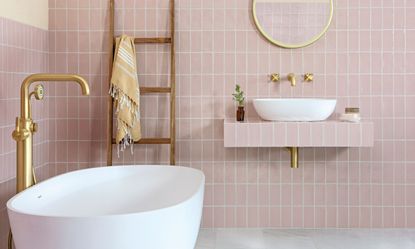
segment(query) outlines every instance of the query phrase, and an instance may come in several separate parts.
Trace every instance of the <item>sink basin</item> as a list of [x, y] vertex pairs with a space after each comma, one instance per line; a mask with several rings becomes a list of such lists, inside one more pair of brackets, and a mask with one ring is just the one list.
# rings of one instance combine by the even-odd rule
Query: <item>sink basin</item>
[[325, 120], [334, 112], [337, 100], [331, 99], [318, 99], [296, 98], [283, 99], [273, 98], [266, 99], [254, 99], [253, 103], [256, 111], [262, 119], [270, 121], [296, 121], [300, 122], [305, 121], [321, 121]]

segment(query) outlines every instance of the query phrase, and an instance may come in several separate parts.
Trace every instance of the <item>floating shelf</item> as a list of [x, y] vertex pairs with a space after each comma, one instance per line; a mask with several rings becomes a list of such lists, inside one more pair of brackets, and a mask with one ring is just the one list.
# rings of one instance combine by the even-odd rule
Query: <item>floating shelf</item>
[[374, 141], [374, 126], [373, 122], [367, 121], [363, 121], [359, 123], [351, 123], [336, 121], [310, 122], [271, 122], [259, 120], [248, 120], [244, 122], [239, 122], [229, 119], [224, 119], [224, 146], [227, 147], [322, 147], [373, 147]]

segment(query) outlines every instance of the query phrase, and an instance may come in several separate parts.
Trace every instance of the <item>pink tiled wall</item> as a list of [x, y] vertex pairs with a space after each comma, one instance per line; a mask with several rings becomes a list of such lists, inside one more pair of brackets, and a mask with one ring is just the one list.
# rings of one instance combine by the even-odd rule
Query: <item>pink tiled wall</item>
[[[296, 50], [281, 49], [270, 44], [258, 33], [252, 20], [250, 0], [177, 0], [177, 164], [202, 169], [207, 176], [203, 227], [415, 227], [415, 153], [415, 110], [415, 20], [412, 16], [415, 4], [406, 0], [337, 0], [334, 20], [326, 36], [310, 47]], [[79, 73], [90, 81], [92, 93], [89, 98], [80, 97], [80, 92], [76, 85], [66, 84], [49, 87], [49, 114], [44, 126], [48, 127], [49, 153], [48, 176], [85, 167], [105, 165], [105, 128], [107, 91], [108, 59], [108, 4], [106, 0], [50, 0], [49, 72]], [[256, 97], [322, 97], [337, 98], [339, 102], [337, 112], [342, 112], [345, 106], [360, 106], [364, 118], [373, 120], [375, 124], [375, 147], [361, 149], [311, 148], [301, 150], [299, 170], [290, 170], [288, 154], [283, 149], [253, 148], [225, 149], [223, 145], [223, 118], [233, 118], [236, 109], [230, 97], [236, 82], [246, 90], [249, 100]], [[168, 22], [168, 0], [116, 0], [116, 30], [137, 36], [162, 36], [167, 34]], [[142, 85], [165, 85], [168, 79], [169, 46], [138, 46], [139, 78]], [[168, 98], [147, 95], [143, 100], [143, 123], [145, 136], [168, 136]], [[134, 155], [126, 153], [116, 160], [116, 164], [168, 163], [168, 146], [136, 146]], [[275, 72], [285, 75], [291, 72], [299, 74], [315, 72], [315, 81], [311, 84], [300, 83], [293, 89], [286, 80], [278, 84], [268, 83], [268, 75]], [[1, 136], [6, 137], [12, 131], [14, 110], [1, 126]], [[11, 155], [14, 148], [11, 143], [0, 151], [4, 161], [14, 162]], [[17, 108], [17, 95], [5, 95], [3, 90], [1, 100], [13, 101], [13, 108]], [[257, 117], [249, 101], [246, 116]], [[21, 79], [1, 84], [8, 87]], [[16, 77], [14, 73], [6, 73], [7, 77]], [[5, 174], [7, 180], [12, 176]]]
[[50, 13], [49, 37], [50, 49], [50, 71], [60, 73], [74, 73], [82, 75], [89, 82], [91, 93], [88, 97], [82, 96], [79, 86], [73, 82], [53, 85], [50, 109], [50, 126], [49, 135], [51, 139], [49, 146], [50, 151], [49, 160], [53, 173], [57, 174], [82, 168], [102, 165], [106, 154], [104, 144], [106, 139], [105, 130], [107, 103], [106, 103], [108, 64], [108, 45], [104, 45], [104, 41], [108, 39], [103, 32], [108, 31], [108, 27], [105, 23], [106, 11], [105, 1], [79, 1], [66, 0], [62, 1], [49, 1]]
[[[0, 211], [0, 248], [6, 248], [7, 244], [8, 221], [6, 212], [5, 203], [15, 192], [16, 161], [15, 142], [12, 138], [11, 135], [15, 127], [15, 118], [19, 115], [20, 109], [20, 85], [24, 78], [30, 74], [47, 71], [49, 58], [48, 31], [40, 29], [3, 18], [0, 18], [0, 130], [0, 202], [1, 206]], [[33, 115], [38, 123], [40, 128], [34, 137], [35, 159], [35, 166], [40, 179], [47, 177], [44, 173], [48, 165], [48, 144], [49, 140], [46, 132], [49, 126], [48, 121], [49, 114], [48, 111], [49, 101], [46, 99], [41, 102], [36, 102], [32, 99], [33, 105]], [[48, 92], [49, 86], [45, 85]]]

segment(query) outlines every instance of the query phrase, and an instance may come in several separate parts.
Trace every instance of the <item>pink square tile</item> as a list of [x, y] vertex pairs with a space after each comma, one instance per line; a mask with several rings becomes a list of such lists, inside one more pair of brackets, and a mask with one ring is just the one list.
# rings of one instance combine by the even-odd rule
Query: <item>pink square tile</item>
[[255, 124], [249, 124], [248, 127], [248, 143], [250, 147], [260, 147], [261, 145], [261, 128], [259, 125]]
[[267, 124], [261, 126], [260, 134], [261, 132], [260, 138], [261, 142], [261, 146], [265, 147], [269, 147], [272, 146], [273, 142], [274, 132], [273, 127], [271, 123], [267, 123]]
[[234, 124], [225, 124], [224, 129], [225, 129], [224, 134], [225, 134], [224, 143], [225, 143], [225, 147], [233, 147], [237, 145], [236, 140], [236, 128]]
[[319, 146], [323, 146], [324, 142], [323, 140], [324, 138], [324, 131], [322, 126], [315, 124], [317, 125], [312, 125], [311, 130], [312, 140], [312, 144], [317, 147]]
[[290, 123], [288, 124], [287, 125], [287, 130], [286, 128], [287, 134], [286, 132], [287, 145], [292, 146], [297, 146], [300, 144], [299, 129], [299, 125], [296, 123]]
[[258, 204], [258, 189], [256, 185], [248, 185], [247, 190], [247, 205], [250, 206], [257, 206]]
[[273, 130], [274, 134], [273, 141], [273, 146], [277, 146], [286, 144], [287, 138], [287, 128], [286, 124], [282, 123], [273, 123]]
[[324, 127], [324, 145], [331, 147], [332, 146], [336, 144], [337, 140], [337, 138], [336, 133], [337, 135], [336, 127], [335, 123], [326, 123]]
[[270, 226], [273, 227], [281, 227], [281, 213], [280, 215], [281, 209], [277, 207], [271, 207], [270, 210]]
[[259, 225], [259, 212], [258, 207], [248, 207], [247, 209], [248, 213], [248, 217], [247, 224], [248, 227], [258, 227]]
[[214, 227], [219, 228], [224, 227], [225, 225], [225, 209], [221, 207], [216, 207], [214, 210]]
[[250, 144], [249, 143], [248, 137], [249, 131], [248, 125], [244, 124], [238, 124], [236, 130], [236, 144], [239, 146], [246, 147]]
[[204, 207], [203, 209], [202, 226], [203, 227], [209, 228], [213, 227], [214, 223], [213, 208], [211, 207]]
[[235, 208], [233, 207], [228, 207], [230, 208], [225, 208], [225, 227], [236, 227], [235, 210]]
[[240, 228], [248, 227], [247, 226], [247, 208], [245, 207], [237, 207], [236, 210], [236, 226]]
[[350, 226], [349, 223], [349, 213], [348, 208], [345, 208], [341, 207], [339, 208], [338, 209], [338, 222], [337, 226], [341, 228], [348, 228]]
[[303, 147], [310, 146], [311, 144], [311, 125], [308, 123], [300, 123], [299, 125], [298, 123], [299, 135], [299, 144]]

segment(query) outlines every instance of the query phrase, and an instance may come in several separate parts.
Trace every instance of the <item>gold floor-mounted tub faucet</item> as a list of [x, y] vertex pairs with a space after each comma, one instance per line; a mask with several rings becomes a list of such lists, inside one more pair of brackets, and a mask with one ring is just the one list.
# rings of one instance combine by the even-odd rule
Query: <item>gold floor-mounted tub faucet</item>
[[23, 82], [21, 86], [21, 112], [20, 117], [16, 117], [16, 128], [12, 135], [13, 139], [17, 141], [17, 174], [16, 178], [17, 186], [17, 192], [20, 192], [29, 187], [35, 184], [35, 180], [33, 170], [33, 135], [37, 130], [37, 124], [32, 119], [30, 103], [30, 99], [33, 95], [38, 100], [42, 100], [44, 94], [43, 85], [37, 85], [33, 92], [29, 93], [29, 89], [32, 83], [42, 81], [62, 82], [69, 81], [77, 82], [81, 87], [83, 95], [89, 95], [90, 91], [87, 81], [83, 78], [77, 75], [61, 74], [34, 74], [27, 77]]

